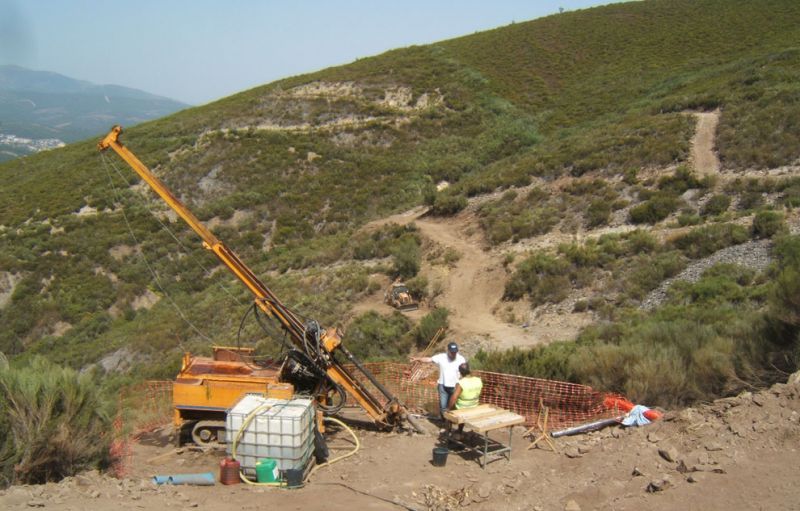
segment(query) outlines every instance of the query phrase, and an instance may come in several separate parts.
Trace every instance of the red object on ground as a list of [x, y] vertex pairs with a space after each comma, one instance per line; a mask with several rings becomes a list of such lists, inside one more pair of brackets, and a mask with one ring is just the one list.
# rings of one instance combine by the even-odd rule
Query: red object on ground
[[[609, 409], [618, 409], [627, 413], [631, 411], [635, 405], [626, 399], [619, 396], [609, 395], [604, 400], [604, 406]], [[656, 421], [662, 419], [662, 414], [655, 410], [650, 409], [644, 412], [644, 416], [651, 421]]]
[[219, 477], [221, 484], [226, 485], [239, 484], [240, 480], [240, 462], [229, 458], [224, 458], [220, 463], [220, 477]]

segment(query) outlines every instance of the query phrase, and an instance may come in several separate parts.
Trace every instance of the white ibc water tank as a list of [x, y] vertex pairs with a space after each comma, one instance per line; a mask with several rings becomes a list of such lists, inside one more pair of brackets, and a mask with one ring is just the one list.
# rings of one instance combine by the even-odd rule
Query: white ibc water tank
[[314, 445], [313, 425], [314, 411], [311, 399], [301, 399], [283, 400], [252, 395], [247, 395], [228, 411], [226, 421], [226, 434], [228, 455], [232, 453], [233, 442], [237, 437], [248, 416], [255, 410], [264, 406], [252, 419], [239, 437], [236, 450], [236, 459], [240, 462], [242, 470], [250, 477], [254, 477], [256, 464], [261, 459], [276, 459], [278, 470], [303, 469], [307, 466]]

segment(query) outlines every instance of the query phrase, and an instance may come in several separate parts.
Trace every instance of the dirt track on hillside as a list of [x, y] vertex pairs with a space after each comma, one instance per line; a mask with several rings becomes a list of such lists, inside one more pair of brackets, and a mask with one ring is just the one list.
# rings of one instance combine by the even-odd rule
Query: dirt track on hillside
[[[423, 263], [422, 273], [441, 284], [441, 294], [434, 299], [434, 305], [449, 309], [449, 339], [466, 341], [473, 351], [479, 347], [487, 349], [507, 349], [513, 347], [528, 347], [561, 339], [569, 339], [591, 320], [588, 314], [574, 314], [557, 311], [542, 312], [535, 319], [527, 302], [523, 301], [515, 303], [503, 301], [504, 286], [508, 276], [503, 265], [505, 251], [489, 248], [474, 214], [468, 209], [452, 217], [445, 218], [428, 216], [425, 208], [417, 208], [373, 222], [364, 227], [366, 231], [391, 223], [405, 225], [413, 222], [428, 241], [441, 247], [455, 250], [461, 257], [451, 267], [433, 266]], [[355, 311], [375, 310], [386, 313], [389, 309], [382, 301], [382, 292], [354, 305]], [[427, 310], [423, 308], [420, 312], [409, 314], [414, 319], [418, 319]], [[508, 321], [509, 317], [517, 321]]]
[[694, 114], [697, 119], [697, 123], [694, 138], [693, 136], [690, 162], [699, 175], [711, 175], [719, 173], [720, 169], [720, 162], [714, 149], [716, 130], [719, 120], [720, 111], [718, 109], [711, 112], [699, 112]]

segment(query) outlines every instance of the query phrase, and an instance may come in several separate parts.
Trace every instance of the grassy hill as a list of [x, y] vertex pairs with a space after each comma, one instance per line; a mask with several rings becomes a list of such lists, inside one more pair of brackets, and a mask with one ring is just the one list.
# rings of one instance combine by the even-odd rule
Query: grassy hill
[[50, 72], [29, 70], [18, 66], [4, 65], [0, 67], [0, 151], [0, 162], [41, 150], [43, 140], [49, 139], [53, 142], [74, 142], [103, 133], [110, 123], [134, 124], [164, 116], [186, 107], [185, 104], [138, 90], [114, 85], [97, 85]]
[[[561, 14], [426, 46], [412, 46], [307, 75], [289, 78], [126, 130], [124, 140], [214, 232], [249, 263], [287, 303], [331, 326], [341, 323], [354, 300], [373, 289], [367, 258], [390, 275], [416, 273], [404, 254], [419, 254], [416, 233], [388, 228], [370, 237], [354, 234], [367, 221], [424, 203], [441, 215], [461, 210], [471, 196], [508, 189], [501, 197], [485, 202], [477, 213], [490, 243], [516, 242], [571, 222], [575, 229], [605, 225], [613, 211], [630, 210], [629, 222], [646, 228], [680, 212], [686, 226], [705, 223], [681, 245], [629, 238], [599, 247], [565, 247], [562, 252], [519, 258], [511, 266], [506, 298], [553, 302], [559, 298], [547, 290], [589, 281], [599, 271], [615, 276], [621, 290], [602, 319], [615, 322], [665, 278], [687, 265], [697, 245], [717, 249], [749, 239], [753, 233], [725, 225], [736, 216], [759, 213], [766, 205], [756, 197], [772, 193], [774, 207], [796, 207], [800, 200], [800, 183], [789, 179], [743, 179], [725, 189], [740, 209], [694, 210], [681, 199], [686, 190], [709, 191], [715, 186], [685, 170], [695, 121], [684, 111], [721, 109], [716, 148], [724, 168], [740, 173], [796, 164], [800, 155], [800, 4], [792, 0], [664, 0], [622, 4]], [[182, 350], [237, 342], [239, 322], [250, 297], [199, 247], [196, 237], [169, 217], [163, 205], [136, 183], [131, 172], [112, 155], [103, 160], [90, 140], [0, 165], [0, 221], [0, 350], [22, 360], [36, 353], [75, 367], [84, 367], [114, 353], [126, 359], [135, 376], [171, 375]], [[407, 344], [416, 335], [405, 321], [370, 317], [357, 320], [351, 332], [366, 344], [384, 329]], [[558, 195], [525, 186], [571, 179], [576, 183]], [[619, 389], [620, 383], [565, 369], [560, 375]], [[760, 311], [767, 290], [738, 298], [738, 306]], [[648, 275], [626, 287], [625, 270], [630, 262]], [[620, 336], [592, 331], [592, 336], [620, 344]], [[629, 322], [624, 339], [646, 334]], [[664, 170], [662, 178], [638, 179], [652, 169]], [[253, 328], [242, 333], [242, 342], [256, 342]], [[263, 350], [275, 349], [275, 341], [261, 340]], [[435, 185], [445, 179], [451, 185], [438, 193]]]

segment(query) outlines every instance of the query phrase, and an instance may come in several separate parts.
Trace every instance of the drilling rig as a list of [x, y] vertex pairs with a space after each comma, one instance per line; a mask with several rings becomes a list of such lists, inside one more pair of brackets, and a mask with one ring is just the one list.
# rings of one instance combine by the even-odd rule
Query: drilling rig
[[[275, 295], [233, 251], [224, 244], [120, 141], [122, 127], [114, 126], [98, 145], [100, 152], [112, 148], [168, 206], [178, 214], [200, 238], [204, 248], [211, 251], [253, 295], [253, 308], [278, 325], [289, 341], [290, 347], [281, 360], [268, 367], [260, 367], [251, 362], [252, 348], [214, 346], [212, 357], [195, 356], [190, 353], [184, 354], [180, 371], [173, 384], [174, 423], [179, 444], [182, 432], [189, 433], [196, 444], [224, 443], [225, 412], [246, 394], [288, 398], [295, 392], [311, 393], [315, 398], [319, 423], [323, 414], [337, 413], [350, 395], [375, 423], [388, 428], [396, 426], [408, 418], [406, 409], [343, 344], [341, 332], [335, 328], [324, 328], [314, 319], [305, 319], [281, 302]], [[372, 390], [357, 374], [370, 383]]]

